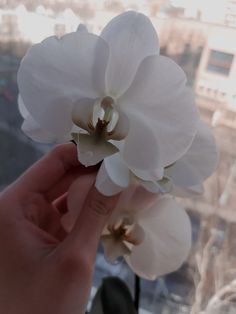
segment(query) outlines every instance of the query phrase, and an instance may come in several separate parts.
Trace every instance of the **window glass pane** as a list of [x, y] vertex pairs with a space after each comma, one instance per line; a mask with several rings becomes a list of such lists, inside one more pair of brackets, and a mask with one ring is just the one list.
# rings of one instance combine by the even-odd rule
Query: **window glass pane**
[[211, 50], [210, 53], [207, 66], [207, 70], [211, 72], [213, 72], [224, 75], [229, 75], [233, 59], [233, 54], [226, 53], [214, 50]]
[[[201, 118], [209, 125], [214, 133], [220, 151], [219, 162], [216, 172], [205, 184], [205, 192], [202, 196], [191, 199], [178, 199], [190, 217], [192, 226], [192, 249], [186, 262], [176, 271], [153, 281], [141, 280], [140, 314], [186, 314], [193, 313], [192, 306], [196, 307], [194, 314], [236, 314], [236, 280], [236, 214], [235, 210], [236, 198], [236, 152], [235, 148], [236, 138], [236, 73], [232, 68], [234, 56], [231, 52], [236, 50], [227, 50], [229, 42], [235, 45], [236, 29], [230, 26], [236, 26], [236, 1], [222, 0], [208, 1], [186, 0], [45, 0], [0, 0], [0, 192], [32, 164], [50, 150], [52, 146], [34, 142], [23, 134], [21, 127], [23, 120], [18, 110], [17, 100], [18, 94], [17, 73], [21, 60], [31, 46], [49, 36], [55, 35], [60, 38], [65, 34], [76, 30], [80, 22], [86, 25], [89, 32], [99, 34], [108, 21], [123, 11], [136, 10], [150, 17], [160, 38], [160, 48], [161, 54], [174, 60], [186, 72], [188, 88], [196, 89], [195, 97]], [[121, 257], [115, 264], [109, 264], [104, 257], [103, 247], [99, 246], [93, 281], [92, 297], [99, 287], [104, 277], [117, 276], [124, 280], [132, 292], [134, 291], [134, 273]], [[205, 308], [216, 299], [218, 308], [210, 312]], [[220, 9], [216, 10], [217, 3], [227, 3], [227, 10]], [[221, 12], [227, 16], [220, 17]], [[157, 104], [162, 100], [156, 99]], [[122, 32], [127, 30], [120, 28]]]

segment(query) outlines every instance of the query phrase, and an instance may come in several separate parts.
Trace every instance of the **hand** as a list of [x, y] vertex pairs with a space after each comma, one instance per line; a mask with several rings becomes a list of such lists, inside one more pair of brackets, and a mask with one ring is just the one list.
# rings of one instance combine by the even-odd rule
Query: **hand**
[[[32, 167], [0, 195], [0, 312], [6, 314], [84, 314], [91, 285], [97, 247], [102, 230], [112, 210], [115, 206], [118, 196], [106, 197], [100, 194], [94, 187], [94, 182], [96, 175], [96, 169], [92, 168], [86, 169], [77, 161], [76, 148], [73, 144], [65, 144], [56, 148]], [[79, 216], [71, 232], [67, 234], [61, 224], [61, 218], [67, 209], [78, 210]]]

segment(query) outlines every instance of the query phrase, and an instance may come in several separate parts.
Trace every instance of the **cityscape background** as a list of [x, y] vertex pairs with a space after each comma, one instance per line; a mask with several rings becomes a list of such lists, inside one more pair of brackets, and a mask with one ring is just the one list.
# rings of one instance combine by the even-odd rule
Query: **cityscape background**
[[[89, 31], [99, 34], [108, 21], [121, 12], [132, 9], [142, 12], [150, 17], [160, 38], [161, 54], [171, 57], [183, 68], [188, 78], [188, 87], [194, 89], [197, 103], [202, 118], [213, 130], [220, 152], [219, 164], [216, 173], [205, 183], [205, 194], [197, 199], [180, 200], [190, 215], [193, 227], [193, 249], [188, 261], [179, 271], [153, 282], [142, 281], [142, 306], [145, 313], [161, 313], [165, 314], [180, 313], [208, 313], [209, 303], [218, 301], [219, 313], [230, 313], [236, 300], [234, 279], [236, 274], [236, 108], [236, 0], [230, 0], [87, 0], [52, 0], [32, 1], [0, 0], [0, 174], [0, 190], [10, 183], [30, 165], [51, 148], [49, 146], [37, 144], [28, 139], [20, 130], [22, 119], [18, 112], [16, 75], [21, 59], [31, 45], [38, 42], [51, 35], [61, 36], [76, 29], [80, 23], [86, 24]], [[103, 258], [102, 254], [98, 254], [97, 268], [94, 279], [94, 290], [105, 275], [118, 275], [124, 279], [131, 288], [133, 284], [133, 277], [123, 261], [115, 266], [108, 265]], [[234, 289], [228, 289], [233, 284]], [[214, 314], [218, 313], [215, 309]]]

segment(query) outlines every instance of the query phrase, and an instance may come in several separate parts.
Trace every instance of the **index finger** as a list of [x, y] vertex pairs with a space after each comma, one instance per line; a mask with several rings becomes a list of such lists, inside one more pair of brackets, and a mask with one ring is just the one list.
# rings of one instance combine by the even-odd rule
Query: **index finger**
[[75, 145], [71, 143], [59, 145], [37, 162], [31, 167], [17, 180], [15, 184], [15, 188], [26, 191], [44, 193], [51, 189], [68, 171], [75, 167], [82, 167], [77, 158], [77, 150]]

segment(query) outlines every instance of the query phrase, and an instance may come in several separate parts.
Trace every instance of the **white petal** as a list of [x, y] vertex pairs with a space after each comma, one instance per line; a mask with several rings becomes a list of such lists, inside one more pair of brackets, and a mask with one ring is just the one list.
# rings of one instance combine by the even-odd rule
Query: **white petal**
[[152, 193], [161, 193], [161, 189], [160, 185], [156, 182], [148, 181], [142, 181], [141, 183], [144, 188], [148, 191]]
[[156, 182], [148, 181], [141, 181], [141, 183], [147, 191], [154, 193], [157, 193], [164, 194], [172, 192], [173, 186], [172, 180], [168, 180], [165, 178], [164, 178], [161, 180]]
[[128, 168], [123, 162], [118, 153], [106, 158], [105, 158], [98, 172], [96, 180], [96, 188], [103, 194], [107, 196], [115, 195], [116, 194], [120, 192], [124, 189], [128, 187], [130, 180], [130, 172]]
[[194, 103], [191, 92], [185, 87], [186, 79], [185, 74], [177, 64], [169, 58], [161, 56], [149, 56], [141, 64], [139, 68], [132, 84], [125, 94], [120, 98], [118, 102], [121, 108], [127, 108], [132, 112], [140, 112], [146, 120], [153, 132], [158, 137], [160, 148], [160, 157], [162, 161], [162, 166], [166, 166], [178, 160], [187, 150], [191, 144], [196, 132], [196, 126], [198, 118], [197, 109]]
[[104, 160], [104, 164], [108, 174], [112, 180], [114, 182], [118, 185], [124, 188], [127, 188], [129, 184], [130, 178], [130, 172], [127, 166], [123, 161], [119, 153], [118, 153], [114, 155], [106, 158]]
[[22, 131], [29, 137], [33, 140], [39, 142], [43, 143], [47, 143], [64, 142], [70, 140], [70, 138], [64, 138], [64, 137], [60, 139], [54, 136], [54, 135], [47, 131], [42, 129], [38, 123], [33, 119], [26, 108], [20, 95], [18, 97], [18, 107], [21, 114], [24, 119], [24, 121], [21, 127]]
[[144, 171], [136, 169], [132, 169], [132, 172], [139, 178], [145, 181], [157, 181], [161, 179], [162, 179], [164, 172], [164, 168], [161, 168], [157, 169], [152, 169], [149, 171]]
[[[23, 132], [29, 137], [33, 140], [38, 142], [45, 143], [53, 143], [58, 142], [57, 138], [52, 134], [42, 129], [36, 121], [30, 116], [28, 116], [24, 121], [21, 127]], [[63, 141], [64, 140], [60, 141], [63, 142]]]
[[77, 146], [78, 154], [78, 158], [81, 163], [86, 166], [90, 166], [95, 165], [102, 161], [105, 157], [112, 155], [118, 152], [118, 149], [111, 143], [104, 140], [97, 142], [95, 137], [91, 135], [80, 133], [79, 136]]
[[132, 225], [134, 226], [130, 226], [130, 228], [127, 228], [125, 241], [132, 244], [137, 245], [141, 243], [144, 239], [145, 238], [145, 234], [143, 229], [140, 225], [136, 224]]
[[114, 128], [112, 132], [112, 135], [110, 135], [110, 138], [118, 141], [124, 139], [127, 135], [129, 131], [130, 126], [129, 119], [125, 113], [121, 111], [119, 111], [119, 115], [117, 123]]
[[197, 133], [191, 146], [185, 155], [166, 171], [170, 175], [175, 185], [181, 187], [189, 187], [201, 184], [203, 180], [210, 176], [215, 169], [217, 165], [218, 158], [218, 154], [217, 149], [213, 135], [209, 128], [201, 121], [199, 121], [197, 131]]
[[17, 99], [18, 104], [18, 108], [21, 115], [21, 116], [25, 119], [30, 115], [24, 104], [24, 103], [20, 94], [18, 96], [18, 101]]
[[132, 116], [129, 116], [130, 124], [130, 129], [128, 134], [124, 141], [124, 145], [120, 147], [120, 151], [123, 159], [128, 166], [133, 171], [138, 170], [142, 171], [143, 177], [145, 172], [147, 172], [147, 175], [155, 177], [156, 171], [160, 166], [160, 151], [159, 146], [158, 139], [151, 128], [148, 120], [146, 120], [140, 115], [133, 111]]
[[138, 213], [136, 212], [142, 211], [151, 207], [154, 205], [159, 197], [156, 193], [152, 193], [147, 191], [144, 187], [136, 183], [133, 183], [129, 185], [129, 186], [126, 190], [122, 191], [114, 213], [111, 218], [111, 223], [114, 219], [117, 220], [117, 216], [124, 215], [122, 216], [126, 215], [130, 216], [132, 213], [134, 216]]
[[182, 188], [175, 186], [174, 186], [172, 191], [171, 194], [178, 197], [185, 198], [196, 198], [200, 197], [204, 193], [204, 189], [203, 185], [197, 185], [195, 186], [194, 186], [186, 188]]
[[149, 210], [143, 212], [139, 219], [139, 222], [145, 232], [145, 237], [143, 242], [139, 245], [134, 247], [132, 253], [126, 260], [135, 273], [144, 278], [153, 280], [167, 273], [177, 270], [186, 259], [188, 255], [191, 245], [191, 227], [189, 218], [185, 211], [172, 199], [168, 197], [163, 197]]
[[93, 111], [92, 122], [93, 126], [97, 126], [96, 125], [98, 121], [98, 119], [104, 120], [103, 119], [104, 115], [104, 111], [102, 107], [101, 106], [99, 99], [94, 106]]
[[94, 104], [96, 100], [95, 99], [85, 98], [84, 98], [75, 103], [75, 104], [72, 111], [72, 120], [75, 124], [81, 128], [90, 132], [91, 131], [88, 126], [89, 121], [92, 121]]
[[101, 38], [86, 32], [78, 32], [66, 35], [60, 39], [53, 37], [48, 38], [41, 43], [33, 46], [22, 60], [18, 74], [18, 82], [20, 93], [26, 107], [34, 119], [43, 127], [56, 135], [63, 135], [71, 131], [72, 126], [71, 115], [71, 111], [75, 102], [82, 98], [87, 97], [96, 98], [104, 94], [105, 84], [105, 74], [109, 51], [107, 44]]
[[95, 186], [99, 192], [106, 196], [111, 196], [120, 193], [123, 189], [122, 187], [117, 185], [112, 181], [108, 175], [104, 165], [104, 163], [103, 162], [98, 172], [96, 179]]
[[106, 76], [107, 91], [111, 96], [118, 97], [129, 87], [134, 77], [140, 62], [147, 56], [159, 53], [159, 41], [155, 30], [149, 19], [144, 15], [136, 12], [128, 11], [111, 20], [101, 33], [101, 37], [108, 43], [110, 50], [110, 56]]

